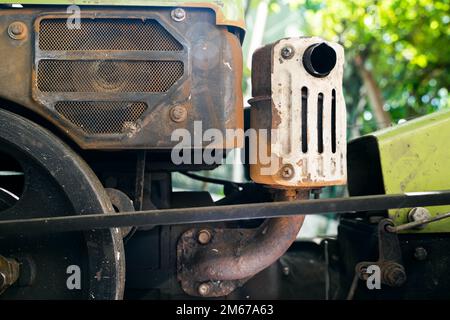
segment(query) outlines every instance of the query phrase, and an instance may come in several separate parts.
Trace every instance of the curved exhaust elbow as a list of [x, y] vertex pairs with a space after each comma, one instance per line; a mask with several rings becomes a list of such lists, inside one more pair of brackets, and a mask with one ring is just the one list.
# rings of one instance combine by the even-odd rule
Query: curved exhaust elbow
[[[285, 253], [296, 239], [304, 221], [305, 216], [295, 216], [269, 219], [256, 229], [211, 229], [209, 242], [200, 244], [196, 237], [203, 232], [195, 229], [188, 230], [178, 242], [178, 277], [185, 292], [192, 295], [214, 297], [226, 296], [249, 279], [274, 263]], [[309, 190], [295, 191], [282, 191], [280, 200], [284, 201], [309, 198]]]
[[289, 248], [295, 240], [303, 224], [304, 216], [296, 216], [292, 217], [270, 219], [265, 222], [257, 230], [252, 237], [243, 242], [241, 246], [234, 247], [229, 253], [225, 255], [211, 256], [197, 263], [195, 267], [196, 273], [200, 276], [198, 280], [203, 281], [210, 281], [240, 280], [252, 277], [268, 267], [278, 260]]

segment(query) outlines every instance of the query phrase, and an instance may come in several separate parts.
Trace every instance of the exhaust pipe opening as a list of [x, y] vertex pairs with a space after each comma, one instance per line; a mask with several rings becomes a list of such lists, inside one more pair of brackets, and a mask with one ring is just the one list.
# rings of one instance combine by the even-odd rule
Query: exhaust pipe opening
[[303, 64], [305, 68], [309, 73], [315, 77], [324, 77], [328, 75], [334, 68], [337, 62], [337, 56], [335, 50], [331, 47], [325, 43], [317, 43], [307, 48], [304, 54], [303, 59]]

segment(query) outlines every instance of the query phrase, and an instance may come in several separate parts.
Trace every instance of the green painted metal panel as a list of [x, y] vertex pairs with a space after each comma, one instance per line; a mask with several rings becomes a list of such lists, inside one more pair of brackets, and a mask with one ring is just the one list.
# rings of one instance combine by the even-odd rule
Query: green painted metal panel
[[[386, 194], [392, 194], [409, 192], [445, 190], [450, 189], [450, 110], [445, 110], [373, 134], [377, 138], [383, 177]], [[450, 232], [450, 221], [449, 219], [431, 224], [419, 231], [413, 232]], [[391, 210], [389, 214], [397, 224], [406, 223], [408, 210]], [[450, 212], [450, 205], [438, 207], [428, 208], [433, 216], [444, 213]]]
[[0, 4], [20, 4], [24, 5], [28, 4], [37, 5], [69, 5], [122, 6], [151, 6], [174, 7], [193, 7], [210, 8], [216, 12], [216, 16], [217, 24], [222, 25], [235, 26], [245, 30], [244, 7], [243, 0], [197, 0], [181, 1], [141, 0], [0, 0]]

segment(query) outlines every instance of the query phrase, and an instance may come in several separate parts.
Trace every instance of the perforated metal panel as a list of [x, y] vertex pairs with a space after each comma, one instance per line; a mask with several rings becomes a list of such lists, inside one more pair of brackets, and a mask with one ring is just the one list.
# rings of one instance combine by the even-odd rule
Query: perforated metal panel
[[37, 80], [38, 89], [43, 92], [166, 92], [183, 74], [183, 63], [180, 61], [135, 61], [103, 60], [90, 61], [78, 60], [41, 60], [38, 65]]
[[184, 48], [175, 38], [156, 21], [151, 19], [147, 20], [129, 19], [81, 19], [81, 29], [71, 29], [67, 27], [67, 19], [45, 19], [40, 22], [39, 49], [49, 51], [102, 50], [117, 50], [128, 51], [132, 50], [147, 51], [180, 51]]
[[89, 102], [65, 101], [63, 102], [58, 102], [55, 107], [56, 111], [73, 124], [81, 129], [88, 134], [123, 134], [136, 130], [136, 122], [143, 114], [147, 109], [147, 104], [140, 102]]

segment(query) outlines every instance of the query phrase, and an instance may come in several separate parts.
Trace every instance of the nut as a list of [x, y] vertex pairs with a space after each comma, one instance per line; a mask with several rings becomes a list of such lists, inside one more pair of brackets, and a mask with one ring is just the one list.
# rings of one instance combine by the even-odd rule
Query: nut
[[293, 47], [291, 46], [286, 46], [281, 49], [281, 56], [285, 59], [291, 59], [294, 55], [295, 51]]
[[293, 178], [295, 172], [293, 167], [291, 166], [293, 165], [286, 165], [282, 167], [280, 171], [280, 174], [282, 178], [288, 180]]
[[[425, 208], [419, 207], [418, 207], [411, 209], [411, 210], [408, 214], [408, 221], [411, 222], [415, 222], [420, 221], [431, 218], [431, 215], [429, 211]], [[422, 225], [415, 228], [419, 229], [422, 229], [426, 226], [424, 225]]]
[[26, 25], [22, 22], [17, 21], [12, 23], [11, 23], [8, 28], [8, 34], [10, 37], [11, 38], [15, 40], [20, 40], [24, 39], [27, 35], [27, 29]]
[[178, 22], [184, 21], [186, 17], [186, 13], [184, 9], [180, 8], [175, 8], [177, 9], [172, 10], [171, 15], [172, 19]]
[[198, 238], [197, 238], [199, 243], [204, 245], [208, 244], [211, 240], [212, 236], [209, 230], [203, 229], [205, 230], [201, 230], [198, 234]]
[[187, 117], [187, 111], [185, 107], [181, 106], [174, 106], [170, 111], [170, 117], [172, 121], [179, 123], [185, 121]]
[[405, 283], [407, 279], [404, 267], [396, 263], [387, 263], [389, 264], [385, 264], [382, 268], [382, 272], [383, 278], [385, 284], [391, 287], [400, 287]]
[[417, 247], [415, 250], [414, 255], [415, 259], [421, 261], [427, 260], [426, 259], [428, 254], [425, 248], [421, 247]]
[[211, 288], [210, 284], [206, 283], [201, 283], [198, 288], [198, 292], [200, 296], [207, 296], [210, 292]]

